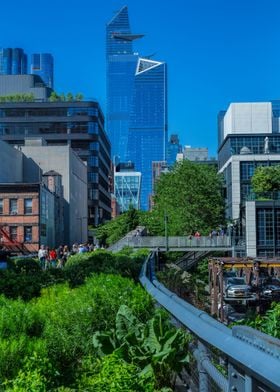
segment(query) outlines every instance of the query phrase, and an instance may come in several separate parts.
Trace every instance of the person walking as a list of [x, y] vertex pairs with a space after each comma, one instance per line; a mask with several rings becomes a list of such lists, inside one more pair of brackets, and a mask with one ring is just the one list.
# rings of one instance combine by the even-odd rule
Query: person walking
[[47, 254], [47, 250], [46, 250], [44, 245], [41, 245], [41, 246], [38, 252], [38, 256], [40, 267], [43, 269], [47, 268], [46, 267]]

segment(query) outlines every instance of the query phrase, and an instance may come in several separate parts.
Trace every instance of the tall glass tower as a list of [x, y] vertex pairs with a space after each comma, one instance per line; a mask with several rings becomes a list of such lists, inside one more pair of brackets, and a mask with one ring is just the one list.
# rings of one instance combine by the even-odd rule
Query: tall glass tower
[[27, 74], [27, 56], [21, 48], [0, 48], [0, 75], [14, 75]]
[[149, 196], [152, 191], [152, 162], [164, 160], [165, 156], [167, 133], [167, 79], [165, 63], [143, 58], [133, 52], [132, 42], [144, 35], [131, 33], [127, 7], [125, 6], [117, 13], [107, 25], [106, 33], [107, 45], [106, 59], [107, 63], [107, 129], [112, 147], [112, 155], [119, 157], [120, 161], [134, 161], [135, 169], [142, 173], [141, 202], [140, 209], [148, 209], [149, 203]]
[[53, 88], [53, 56], [49, 53], [35, 53], [37, 54], [32, 54], [31, 59], [31, 74], [39, 75], [47, 87]]

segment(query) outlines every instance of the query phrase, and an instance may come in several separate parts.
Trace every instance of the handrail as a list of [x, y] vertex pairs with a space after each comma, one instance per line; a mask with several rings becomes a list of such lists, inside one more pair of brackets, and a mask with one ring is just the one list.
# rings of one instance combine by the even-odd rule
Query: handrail
[[[154, 263], [155, 251], [149, 255], [142, 268], [140, 276], [140, 282], [156, 301], [161, 305], [183, 325], [189, 330], [203, 343], [209, 344], [217, 348], [228, 357], [232, 366], [236, 366], [242, 369], [247, 375], [269, 387], [274, 391], [280, 391], [280, 362], [279, 357], [273, 356], [245, 342], [232, 334], [232, 330], [217, 321], [204, 312], [197, 309], [191, 305], [186, 303], [175, 294], [168, 290], [156, 279], [153, 266]], [[150, 269], [151, 280], [146, 275], [148, 265]]]

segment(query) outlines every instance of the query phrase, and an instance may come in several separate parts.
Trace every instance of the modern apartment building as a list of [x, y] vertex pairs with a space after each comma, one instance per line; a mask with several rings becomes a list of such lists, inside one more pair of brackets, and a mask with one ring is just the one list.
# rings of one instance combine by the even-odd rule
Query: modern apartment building
[[[70, 146], [87, 165], [88, 185], [88, 213], [89, 223], [95, 225], [110, 219], [111, 215], [111, 203], [109, 189], [110, 161], [110, 143], [104, 129], [104, 118], [98, 103], [94, 101], [86, 102], [76, 102], [34, 102], [0, 103], [0, 139], [14, 145], [23, 146], [25, 138], [43, 138], [46, 142], [46, 146]], [[59, 171], [57, 167], [47, 169], [53, 169]]]
[[0, 75], [20, 75], [27, 74], [27, 56], [21, 48], [0, 48]]
[[280, 255], [280, 202], [273, 197], [260, 198], [252, 192], [251, 179], [257, 167], [264, 166], [280, 165], [280, 102], [260, 102], [258, 103], [231, 103], [227, 111], [220, 112], [218, 119], [218, 135], [219, 143], [218, 152], [219, 172], [224, 174], [226, 197], [226, 217], [233, 222], [236, 236], [244, 239], [246, 246], [246, 252], [248, 256], [267, 256]]
[[107, 50], [106, 54], [107, 66], [107, 127], [110, 140], [112, 144], [112, 156], [118, 156], [121, 162], [130, 161], [134, 162], [136, 171], [141, 172], [142, 177], [140, 209], [149, 209], [149, 198], [152, 188], [152, 162], [164, 160], [166, 155], [167, 133], [167, 68], [166, 63], [142, 57], [133, 51], [133, 41], [144, 36], [140, 34], [132, 34], [130, 27], [127, 6], [121, 8], [107, 25], [106, 33], [107, 41]]
[[54, 69], [54, 65], [53, 56], [49, 53], [36, 53], [31, 55], [31, 72], [29, 73], [40, 76], [46, 86], [52, 89], [53, 89]]

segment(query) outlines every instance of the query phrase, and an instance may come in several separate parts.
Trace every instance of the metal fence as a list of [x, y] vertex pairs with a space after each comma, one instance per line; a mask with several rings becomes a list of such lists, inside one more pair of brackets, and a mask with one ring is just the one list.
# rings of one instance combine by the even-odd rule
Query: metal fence
[[140, 276], [141, 283], [157, 302], [162, 306], [183, 326], [190, 332], [193, 337], [191, 360], [192, 366], [187, 371], [187, 376], [191, 391], [208, 392], [224, 391], [247, 392], [265, 392], [280, 391], [280, 340], [264, 334], [246, 326], [235, 326], [231, 329], [211, 317], [205, 312], [200, 310], [185, 302], [159, 282], [156, 278], [154, 269], [155, 261], [155, 252], [152, 252], [144, 264]]

